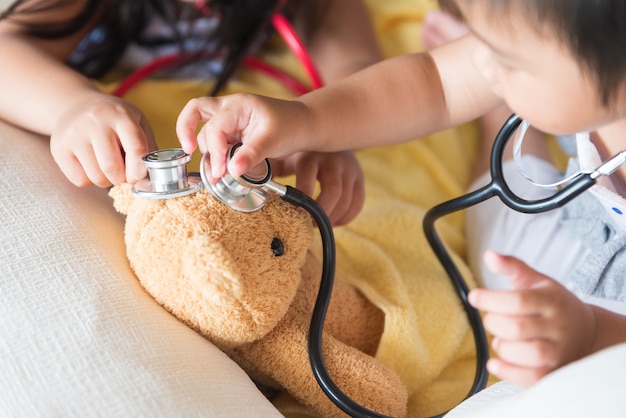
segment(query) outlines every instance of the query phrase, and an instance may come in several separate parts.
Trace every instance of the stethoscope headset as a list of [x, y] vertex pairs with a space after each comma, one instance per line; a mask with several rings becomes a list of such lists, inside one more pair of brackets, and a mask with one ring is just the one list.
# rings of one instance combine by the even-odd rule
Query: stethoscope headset
[[[308, 352], [313, 373], [320, 387], [333, 403], [349, 416], [363, 418], [384, 416], [359, 404], [348, 396], [336, 385], [325, 366], [321, 345], [323, 327], [333, 287], [336, 262], [336, 248], [332, 226], [324, 210], [310, 197], [293, 187], [272, 181], [271, 165], [268, 160], [244, 175], [237, 177], [227, 174], [215, 184], [208, 182], [205, 173], [210, 171], [208, 159], [204, 154], [200, 166], [200, 173], [188, 173], [186, 167], [191, 157], [181, 149], [164, 149], [147, 154], [142, 158], [150, 176], [132, 186], [133, 194], [139, 198], [162, 199], [178, 197], [193, 193], [204, 187], [222, 202], [239, 211], [250, 212], [261, 209], [270, 193], [276, 193], [284, 200], [306, 210], [318, 226], [322, 244], [322, 276], [318, 295], [313, 309], [308, 338]], [[468, 299], [469, 289], [464, 279], [435, 230], [435, 222], [442, 217], [496, 197], [513, 210], [530, 214], [545, 212], [562, 206], [594, 185], [598, 177], [610, 175], [626, 162], [626, 151], [616, 155], [591, 172], [579, 172], [563, 181], [548, 186], [558, 186], [559, 190], [551, 196], [543, 199], [531, 201], [520, 198], [507, 185], [503, 172], [504, 151], [509, 141], [524, 122], [516, 115], [512, 115], [497, 134], [491, 151], [490, 164], [491, 181], [485, 186], [467, 194], [440, 204], [430, 209], [423, 218], [423, 229], [428, 242], [450, 279], [464, 309], [473, 333], [476, 353], [476, 371], [474, 380], [466, 398], [471, 396], [486, 387], [488, 376], [486, 365], [489, 355], [488, 340], [479, 311], [470, 305]], [[310, 88], [279, 69], [252, 57], [245, 58], [243, 65], [263, 71], [299, 95], [322, 86], [322, 81], [303, 43], [284, 16], [277, 12], [272, 15], [272, 24], [302, 64], [312, 84]], [[119, 84], [112, 94], [122, 96], [137, 83], [159, 69], [187, 60], [185, 53], [161, 57], [137, 70]], [[228, 158], [232, 157], [241, 143], [230, 148]], [[520, 139], [515, 150], [520, 151]]]

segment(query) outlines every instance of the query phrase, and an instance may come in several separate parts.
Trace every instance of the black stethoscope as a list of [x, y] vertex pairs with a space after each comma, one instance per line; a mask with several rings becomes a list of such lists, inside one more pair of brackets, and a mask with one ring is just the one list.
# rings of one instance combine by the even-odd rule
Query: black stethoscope
[[[272, 181], [271, 163], [267, 160], [241, 177], [234, 177], [228, 174], [214, 184], [208, 182], [205, 172], [211, 172], [208, 158], [204, 154], [200, 167], [200, 175], [186, 173], [186, 166], [190, 157], [178, 148], [152, 152], [143, 158], [150, 177], [133, 186], [133, 193], [138, 197], [156, 199], [175, 197], [193, 193], [204, 185], [213, 195], [234, 209], [245, 212], [261, 209], [269, 193], [276, 193], [284, 200], [308, 211], [318, 226], [321, 235], [323, 258], [322, 276], [309, 330], [308, 347], [310, 362], [315, 377], [322, 390], [336, 406], [352, 417], [386, 417], [355, 402], [336, 385], [325, 366], [321, 345], [323, 327], [333, 287], [336, 259], [336, 250], [332, 226], [325, 212], [314, 200], [297, 189]], [[555, 194], [543, 199], [530, 201], [520, 198], [507, 186], [503, 172], [503, 159], [506, 146], [523, 122], [517, 115], [512, 115], [505, 123], [495, 138], [491, 153], [490, 167], [491, 181], [485, 186], [462, 196], [437, 205], [427, 212], [423, 221], [423, 229], [429, 243], [449, 277], [464, 308], [473, 332], [476, 351], [476, 371], [474, 380], [466, 398], [485, 388], [488, 376], [486, 365], [489, 355], [488, 341], [479, 311], [470, 305], [468, 299], [469, 288], [436, 232], [434, 224], [439, 218], [477, 204], [496, 196], [507, 206], [516, 211], [527, 213], [539, 213], [551, 210], [562, 206], [594, 185], [598, 177], [610, 175], [626, 162], [626, 151], [616, 155], [591, 172], [581, 172], [569, 177]], [[241, 143], [230, 148], [229, 155], [230, 159]]]

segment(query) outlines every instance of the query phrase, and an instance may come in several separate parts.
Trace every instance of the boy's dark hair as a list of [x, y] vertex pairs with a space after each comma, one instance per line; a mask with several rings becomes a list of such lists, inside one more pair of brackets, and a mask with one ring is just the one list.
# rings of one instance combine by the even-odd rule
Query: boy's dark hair
[[626, 1], [620, 0], [455, 0], [468, 3], [481, 1], [495, 20], [515, 13], [520, 13], [539, 30], [552, 30], [582, 64], [582, 69], [595, 80], [604, 105], [608, 106], [616, 99], [616, 95], [626, 81]]
[[[176, 23], [197, 17], [199, 12], [192, 3], [186, 3], [179, 0], [86, 0], [85, 8], [77, 15], [69, 17], [62, 22], [29, 24], [23, 23], [29, 34], [37, 37], [51, 39], [60, 38], [74, 34], [84, 28], [85, 24], [97, 16], [97, 25], [101, 31], [98, 42], [90, 44], [78, 61], [67, 64], [88, 77], [97, 78], [101, 77], [114, 67], [128, 45], [137, 38], [153, 16], [160, 16], [180, 38], [180, 44], [182, 49], [184, 35], [176, 29]], [[219, 16], [220, 22], [215, 31], [206, 42], [217, 46], [211, 50], [226, 54], [222, 71], [218, 76], [211, 94], [216, 94], [224, 87], [243, 59], [258, 42], [259, 38], [269, 31], [271, 15], [282, 2], [278, 0], [211, 0], [207, 2], [212, 14]], [[23, 0], [16, 0], [0, 14], [0, 19], [16, 18], [22, 15], [33, 14], [70, 4], [75, 0], [42, 0], [35, 2]], [[306, 17], [305, 28], [308, 36], [321, 17], [322, 9], [320, 0], [287, 1], [283, 11], [290, 20], [296, 15]], [[193, 54], [199, 51], [186, 51]]]

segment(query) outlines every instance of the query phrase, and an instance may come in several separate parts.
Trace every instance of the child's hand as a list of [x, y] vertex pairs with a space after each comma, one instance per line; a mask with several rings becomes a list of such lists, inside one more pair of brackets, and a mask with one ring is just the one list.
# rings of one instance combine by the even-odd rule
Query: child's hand
[[476, 308], [485, 311], [484, 321], [485, 327], [494, 335], [493, 348], [500, 358], [489, 360], [487, 366], [489, 371], [499, 378], [523, 385], [530, 385], [548, 373], [566, 364], [579, 358], [589, 351], [595, 337], [596, 327], [594, 314], [591, 308], [557, 282], [535, 271], [516, 258], [487, 252], [485, 258], [486, 265], [495, 273], [501, 274], [509, 280], [513, 287], [512, 291], [499, 291], [483, 289], [476, 289], [469, 293], [469, 301]]
[[[229, 146], [238, 143], [242, 143], [231, 159], [227, 170], [234, 176], [240, 176], [267, 158], [271, 158], [275, 175], [280, 176], [295, 174], [297, 188], [311, 197], [314, 193], [316, 179], [320, 182], [321, 192], [317, 199], [334, 225], [342, 225], [353, 219], [362, 207], [364, 199], [364, 183], [361, 168], [353, 153], [349, 152], [324, 153], [310, 152], [297, 152], [307, 148], [298, 133], [310, 133], [306, 126], [307, 120], [306, 108], [302, 103], [268, 98], [246, 94], [216, 97], [203, 97], [191, 100], [184, 108], [178, 118], [177, 132], [182, 145], [187, 153], [192, 153], [198, 145], [203, 153], [207, 152], [210, 157], [211, 173], [207, 173], [210, 182], [226, 175], [226, 157]], [[206, 122], [196, 137], [196, 129], [201, 122]]]
[[141, 111], [128, 102], [110, 95], [98, 92], [90, 92], [71, 100], [52, 133], [50, 143], [52, 155], [67, 178], [76, 186], [87, 186], [93, 184], [104, 187], [125, 182], [134, 183], [146, 177], [146, 170], [141, 160], [142, 156], [156, 148], [153, 132]]
[[276, 176], [295, 174], [296, 178], [296, 187], [307, 195], [312, 196], [315, 190], [316, 181], [320, 182], [320, 193], [317, 199], [318, 204], [324, 209], [333, 225], [337, 226], [346, 224], [356, 216], [362, 208], [365, 196], [363, 171], [353, 152], [345, 151], [346, 152], [327, 153], [307, 152], [297, 153], [284, 160], [272, 161], [273, 170]]
[[[212, 97], [202, 97], [190, 100], [180, 113], [177, 124], [177, 133], [182, 146], [187, 153], [192, 153], [198, 145], [201, 152], [210, 154], [211, 173], [205, 173], [210, 177], [209, 181], [216, 181], [226, 174], [226, 158], [229, 147], [236, 143], [243, 143], [229, 162], [228, 172], [235, 177], [240, 176], [259, 164], [266, 158], [275, 158], [280, 159], [306, 149], [305, 139], [298, 138], [298, 133], [307, 132], [307, 108], [302, 103], [275, 99], [247, 94], [235, 94], [230, 96]], [[206, 122], [197, 136], [196, 131], [201, 122]]]

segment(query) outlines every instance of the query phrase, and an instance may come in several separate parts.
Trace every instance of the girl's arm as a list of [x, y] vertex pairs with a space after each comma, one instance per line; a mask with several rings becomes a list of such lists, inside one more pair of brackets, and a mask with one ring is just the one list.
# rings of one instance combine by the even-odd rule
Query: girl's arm
[[316, 0], [319, 5], [326, 8], [322, 13], [320, 21], [311, 35], [307, 40], [308, 47], [325, 83], [329, 83], [342, 78], [381, 60], [382, 56], [370, 16], [369, 11], [362, 0]]
[[[362, 0], [310, 0], [311, 6], [320, 14], [312, 13], [310, 7], [302, 7], [294, 22], [296, 29], [305, 42], [324, 84], [340, 79], [381, 60], [381, 56], [369, 13]], [[333, 225], [341, 225], [350, 221], [361, 209], [365, 196], [363, 173], [354, 153], [349, 151], [327, 153], [311, 152], [296, 153], [283, 160], [273, 160], [273, 168], [275, 175], [296, 174], [296, 187], [312, 197], [318, 182], [320, 193], [315, 199], [326, 211]]]
[[[42, 134], [49, 135], [67, 103], [81, 94], [97, 92], [96, 88], [89, 80], [65, 65], [65, 61], [89, 28], [88, 24], [82, 31], [67, 37], [58, 39], [43, 39], [29, 35], [22, 24], [45, 22], [51, 24], [64, 21], [70, 16], [78, 15], [85, 6], [87, 0], [77, 0], [72, 2], [59, 2], [60, 6], [34, 13], [22, 14], [0, 21], [0, 90], [5, 99], [0, 101], [0, 118], [24, 128]], [[19, 8], [28, 7], [37, 2], [31, 0]]]
[[45, 39], [29, 35], [23, 24], [42, 23], [51, 24], [63, 22], [69, 17], [79, 15], [86, 5], [86, 0], [78, 0], [71, 2], [54, 2], [54, 7], [43, 7], [45, 2], [33, 0], [24, 3], [21, 7], [36, 5], [40, 9], [35, 13], [22, 13], [11, 18], [0, 21], [0, 86], [3, 98], [0, 102], [0, 118], [28, 130], [50, 137], [51, 154], [67, 178], [76, 185], [85, 186], [93, 184], [104, 187], [125, 182], [135, 182], [145, 177], [146, 171], [141, 161], [141, 156], [156, 147], [151, 129], [141, 111], [126, 101], [101, 92], [91, 81], [65, 64], [67, 58], [95, 22], [86, 22], [84, 27], [76, 33], [62, 38]]

